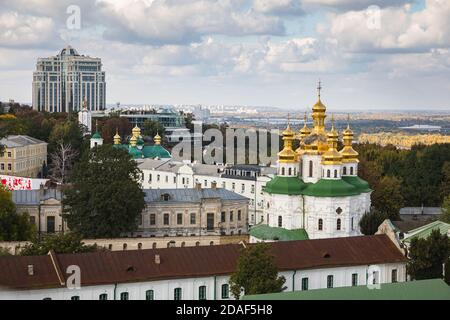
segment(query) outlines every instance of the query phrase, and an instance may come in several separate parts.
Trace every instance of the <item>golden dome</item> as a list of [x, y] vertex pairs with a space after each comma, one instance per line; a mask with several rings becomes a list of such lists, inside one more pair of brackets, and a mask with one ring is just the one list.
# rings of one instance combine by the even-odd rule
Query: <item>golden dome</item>
[[304, 125], [299, 131], [299, 137], [302, 138], [310, 134], [311, 133], [311, 129], [307, 127], [307, 114], [305, 111], [304, 120]]
[[137, 138], [139, 138], [141, 131], [141, 129], [136, 125], [132, 130], [132, 135]]
[[116, 145], [117, 145], [121, 143], [121, 138], [119, 134], [118, 135], [118, 131], [116, 128], [116, 133], [113, 138], [115, 146]]
[[160, 145], [161, 143], [161, 135], [160, 137], [158, 133], [157, 133], [154, 138], [154, 142], [156, 145]]
[[133, 135], [130, 140], [130, 145], [133, 147], [135, 147], [137, 143], [138, 138], [137, 137]]
[[288, 120], [288, 124], [286, 129], [282, 132], [284, 145], [283, 150], [282, 150], [278, 153], [279, 161], [279, 162], [286, 163], [296, 162], [297, 158], [297, 154], [296, 153], [292, 148], [292, 146], [294, 138], [294, 132], [291, 128], [290, 126], [289, 119]]
[[319, 97], [317, 102], [315, 103], [313, 107], [313, 111], [318, 112], [324, 112], [326, 111], [326, 107], [321, 101], [320, 97]]
[[327, 134], [329, 149], [322, 156], [322, 164], [341, 164], [342, 162], [343, 156], [337, 151], [338, 133], [335, 129], [334, 124], [334, 119], [332, 116], [332, 126], [331, 130]]
[[354, 150], [352, 146], [353, 140], [354, 137], [353, 132], [350, 128], [349, 123], [343, 133], [343, 141], [344, 145], [343, 149], [339, 151], [343, 158], [342, 162], [351, 163], [351, 162], [355, 163], [359, 162], [358, 157], [359, 156], [358, 152]]

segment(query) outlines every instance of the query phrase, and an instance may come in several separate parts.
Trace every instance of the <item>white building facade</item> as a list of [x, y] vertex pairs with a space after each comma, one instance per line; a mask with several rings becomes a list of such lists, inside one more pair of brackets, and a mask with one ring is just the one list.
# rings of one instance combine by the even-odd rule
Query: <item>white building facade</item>
[[[25, 260], [20, 256], [0, 257], [0, 266], [4, 271], [0, 276], [0, 299], [75, 300], [225, 300], [234, 299], [230, 291], [229, 279], [235, 269], [242, 245], [211, 246], [176, 248], [72, 254], [56, 254], [52, 251], [46, 256], [35, 256]], [[406, 259], [386, 235], [378, 235], [341, 239], [311, 240], [271, 243], [271, 249], [280, 275], [285, 277], [285, 291], [312, 290], [316, 289], [368, 285], [406, 281]], [[72, 265], [80, 266], [80, 285], [76, 288], [71, 281], [68, 269]], [[179, 264], [183, 264], [183, 269], [177, 268]], [[222, 259], [213, 259], [219, 255]]]

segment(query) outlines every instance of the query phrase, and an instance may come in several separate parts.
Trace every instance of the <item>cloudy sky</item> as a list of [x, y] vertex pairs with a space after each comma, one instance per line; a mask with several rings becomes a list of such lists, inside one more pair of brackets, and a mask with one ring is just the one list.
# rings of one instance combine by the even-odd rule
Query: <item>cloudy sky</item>
[[[357, 109], [450, 109], [450, 1], [445, 0], [91, 0], [0, 0], [0, 100], [31, 101], [31, 80], [36, 58], [54, 55], [65, 45], [70, 44], [82, 54], [101, 57], [107, 77], [107, 103], [210, 104], [228, 104], [278, 106], [301, 110], [310, 106], [316, 99], [316, 83], [320, 77], [323, 84], [323, 99], [330, 109], [338, 110]], [[74, 21], [70, 5], [76, 5], [80, 9], [81, 27], [74, 30]]]

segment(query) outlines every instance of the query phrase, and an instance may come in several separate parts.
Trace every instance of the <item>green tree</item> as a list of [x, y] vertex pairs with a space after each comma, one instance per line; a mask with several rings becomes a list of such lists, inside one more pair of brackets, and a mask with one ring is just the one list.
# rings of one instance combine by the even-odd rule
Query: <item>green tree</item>
[[371, 210], [370, 212], [366, 212], [362, 217], [359, 223], [361, 233], [365, 235], [372, 235], [376, 233], [378, 229], [378, 228], [385, 219], [387, 219], [387, 215], [386, 214], [376, 210]]
[[143, 134], [146, 136], [152, 137], [152, 138], [158, 134], [160, 135], [163, 140], [165, 136], [164, 131], [165, 133], [165, 129], [164, 127], [160, 122], [151, 120], [152, 119], [148, 119], [144, 122], [143, 127]]
[[270, 253], [270, 245], [265, 243], [259, 243], [241, 249], [236, 271], [230, 276], [230, 288], [233, 295], [238, 300], [243, 289], [246, 295], [256, 294], [273, 293], [284, 291], [285, 278], [282, 276], [278, 276], [278, 271], [274, 261], [274, 257]]
[[402, 181], [396, 177], [385, 176], [381, 180], [373, 192], [371, 197], [372, 201], [372, 205], [379, 211], [385, 214], [392, 220], [400, 220], [399, 213], [400, 209], [404, 206], [404, 200], [401, 191], [402, 185]]
[[432, 231], [429, 237], [425, 239], [417, 238], [412, 239], [409, 250], [409, 259], [407, 268], [409, 274], [413, 280], [417, 280], [437, 278], [443, 278], [443, 263], [449, 259], [450, 247], [449, 239], [446, 234], [442, 235], [438, 229]]
[[52, 130], [50, 134], [49, 139], [48, 153], [51, 154], [56, 150], [58, 145], [62, 143], [66, 145], [71, 145], [74, 150], [78, 152], [79, 155], [82, 151], [81, 148], [83, 141], [83, 136], [82, 131], [79, 124], [75, 121], [69, 120], [71, 121], [67, 121], [56, 123]]
[[54, 250], [57, 253], [75, 253], [92, 252], [98, 250], [98, 247], [95, 245], [85, 245], [82, 241], [82, 236], [76, 233], [71, 232], [64, 234], [48, 234], [40, 238], [34, 238], [31, 243], [26, 245], [20, 252], [20, 255], [26, 256], [35, 255], [43, 255], [47, 254], [50, 250]]
[[136, 163], [126, 151], [116, 149], [110, 145], [102, 145], [84, 154], [80, 162], [75, 165], [71, 177], [72, 187], [66, 190], [63, 202], [69, 228], [87, 237], [96, 238], [117, 237], [124, 233], [135, 231], [142, 211], [145, 207], [144, 194], [140, 187], [139, 181], [141, 173]]
[[11, 254], [11, 252], [6, 248], [0, 247], [0, 257], [5, 256], [10, 256]]
[[448, 195], [444, 200], [441, 206], [442, 213], [440, 217], [440, 220], [447, 223], [450, 223], [450, 195]]
[[442, 179], [441, 188], [440, 186], [441, 191], [440, 192], [443, 199], [449, 196], [450, 196], [450, 161], [447, 161], [443, 164], [442, 169]]
[[15, 204], [13, 203], [11, 193], [2, 186], [0, 186], [0, 241], [21, 241], [30, 240], [34, 234], [35, 230], [34, 225], [30, 223], [29, 216], [28, 214], [18, 214], [16, 211]]

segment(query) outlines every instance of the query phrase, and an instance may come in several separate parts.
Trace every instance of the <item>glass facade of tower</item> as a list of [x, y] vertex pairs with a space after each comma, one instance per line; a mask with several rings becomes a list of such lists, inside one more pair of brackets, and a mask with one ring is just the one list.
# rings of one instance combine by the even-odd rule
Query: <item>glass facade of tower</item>
[[39, 58], [36, 65], [36, 70], [33, 74], [33, 108], [38, 111], [57, 112], [68, 112], [81, 110], [83, 106], [83, 101], [86, 101], [86, 107], [90, 110], [104, 110], [106, 106], [106, 91], [105, 72], [101, 70], [102, 64], [100, 58], [94, 58], [78, 54], [76, 50], [69, 46], [62, 50], [58, 55], [46, 58]]

